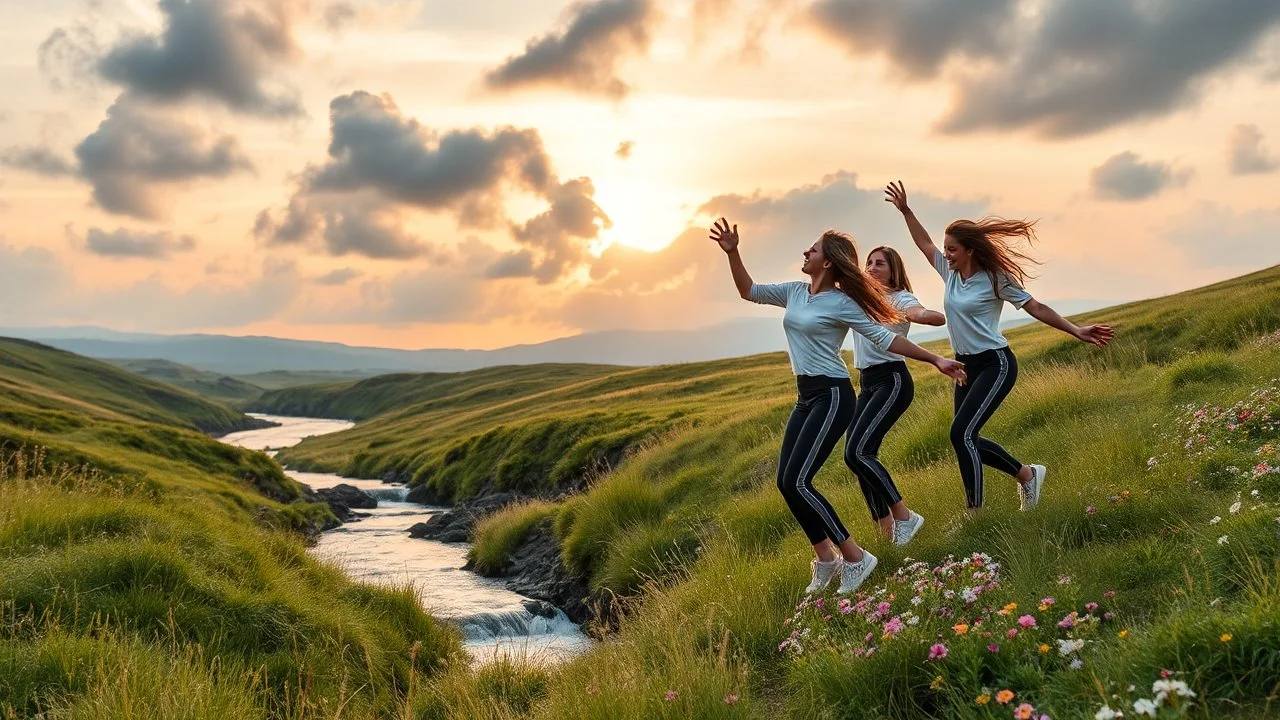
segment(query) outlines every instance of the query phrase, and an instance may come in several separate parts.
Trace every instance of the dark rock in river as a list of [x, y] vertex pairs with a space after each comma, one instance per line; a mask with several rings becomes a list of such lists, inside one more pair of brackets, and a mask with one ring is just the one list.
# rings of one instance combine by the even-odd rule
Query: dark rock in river
[[[430, 506], [446, 506], [451, 504], [448, 500], [440, 495], [435, 488], [429, 485], [424, 484], [411, 487], [407, 496], [407, 501]], [[386, 482], [384, 474], [384, 482]]]
[[550, 519], [532, 529], [522, 543], [514, 550], [503, 572], [508, 589], [530, 598], [550, 603], [562, 609], [568, 617], [576, 623], [599, 620], [607, 611], [607, 606], [601, 603], [602, 598], [593, 597], [585, 578], [577, 576], [564, 565]]
[[322, 488], [315, 491], [315, 495], [328, 504], [334, 514], [340, 520], [344, 522], [359, 514], [352, 514], [352, 508], [372, 509], [377, 507], [377, 500], [368, 494], [353, 486], [346, 484], [340, 484], [330, 488]]
[[[474, 499], [458, 505], [453, 509], [434, 515], [425, 522], [416, 524], [408, 530], [411, 538], [434, 540], [447, 543], [468, 541], [478, 519], [504, 507], [519, 498], [510, 493], [498, 493]], [[415, 491], [424, 486], [420, 486], [409, 493], [409, 500], [413, 501]]]
[[522, 603], [525, 609], [533, 615], [551, 619], [556, 616], [556, 607], [549, 602], [542, 600], [529, 599]]

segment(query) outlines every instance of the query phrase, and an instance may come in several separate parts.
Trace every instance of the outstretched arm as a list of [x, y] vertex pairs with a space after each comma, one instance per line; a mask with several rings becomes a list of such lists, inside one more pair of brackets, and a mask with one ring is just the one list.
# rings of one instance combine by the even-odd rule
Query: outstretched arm
[[942, 357], [923, 348], [901, 335], [896, 335], [887, 349], [891, 352], [935, 366], [938, 370], [962, 385], [967, 382], [967, 376], [962, 363]]
[[1099, 347], [1104, 347], [1113, 339], [1114, 331], [1109, 325], [1101, 324], [1078, 326], [1063, 317], [1052, 308], [1033, 299], [1023, 304], [1022, 309], [1038, 321], [1083, 341]]
[[915, 306], [908, 309], [904, 314], [910, 322], [921, 325], [940, 326], [945, 325], [946, 321], [944, 314], [940, 312], [927, 309], [922, 306]]
[[909, 230], [911, 238], [930, 264], [934, 265], [937, 250], [927, 231], [915, 215], [908, 205], [905, 187], [901, 181], [889, 183], [886, 189], [886, 202], [890, 202], [902, 213]]
[[741, 298], [749, 300], [753, 281], [745, 266], [738, 250], [739, 238], [736, 224], [731, 226], [726, 219], [720, 218], [713, 226], [710, 232], [710, 238], [716, 242], [727, 255], [732, 277]]

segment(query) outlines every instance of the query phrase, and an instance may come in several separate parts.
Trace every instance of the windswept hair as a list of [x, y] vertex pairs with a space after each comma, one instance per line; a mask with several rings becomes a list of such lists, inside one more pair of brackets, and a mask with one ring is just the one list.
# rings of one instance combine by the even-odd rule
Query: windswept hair
[[887, 301], [885, 287], [862, 270], [859, 264], [855, 242], [849, 234], [834, 230], [827, 230], [821, 235], [820, 240], [824, 258], [832, 264], [836, 286], [862, 308], [869, 318], [880, 324], [893, 324], [902, 321], [902, 314]]
[[957, 220], [948, 225], [945, 232], [964, 248], [972, 251], [972, 258], [978, 269], [987, 273], [998, 298], [1000, 285], [998, 276], [1005, 275], [1023, 287], [1033, 276], [1028, 273], [1025, 266], [1039, 263], [1019, 248], [1023, 241], [1030, 246], [1036, 239], [1035, 228], [1036, 221], [1012, 220], [989, 216], [977, 221]]

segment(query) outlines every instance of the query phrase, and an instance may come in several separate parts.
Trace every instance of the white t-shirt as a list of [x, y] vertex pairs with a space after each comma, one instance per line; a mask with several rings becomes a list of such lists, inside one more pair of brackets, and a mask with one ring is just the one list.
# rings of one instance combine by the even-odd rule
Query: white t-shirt
[[753, 302], [786, 308], [783, 322], [793, 372], [798, 375], [849, 377], [849, 371], [839, 354], [849, 329], [867, 338], [880, 349], [888, 348], [895, 337], [894, 333], [870, 319], [859, 305], [840, 290], [834, 288], [811, 296], [808, 283], [797, 281], [779, 284], [753, 284], [748, 297]]
[[[859, 371], [878, 364], [904, 360], [903, 356], [882, 349], [859, 334], [854, 334], [853, 341], [855, 366]], [[905, 290], [889, 293], [887, 298], [893, 306], [904, 313], [909, 309], [923, 306], [913, 294]], [[911, 323], [904, 318], [902, 322], [883, 326], [895, 334], [907, 337]]]
[[945, 282], [944, 309], [951, 346], [957, 354], [974, 354], [989, 350], [1007, 347], [1008, 343], [1002, 334], [999, 325], [1004, 302], [1007, 301], [1019, 309], [1034, 298], [1008, 274], [997, 274], [1000, 290], [1000, 298], [994, 291], [990, 275], [983, 271], [978, 271], [964, 281], [958, 273], [951, 270], [942, 251], [935, 248], [934, 266]]

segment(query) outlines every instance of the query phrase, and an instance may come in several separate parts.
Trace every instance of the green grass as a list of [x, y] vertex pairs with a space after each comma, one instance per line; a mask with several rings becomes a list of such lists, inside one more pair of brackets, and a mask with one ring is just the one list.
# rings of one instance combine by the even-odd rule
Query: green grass
[[[1188, 405], [1229, 407], [1279, 378], [1280, 267], [1214, 286], [1085, 315], [1117, 326], [1114, 346], [1099, 352], [1040, 326], [1008, 333], [1023, 369], [1017, 387], [985, 431], [1021, 457], [1050, 465], [1045, 499], [1034, 513], [1019, 514], [1013, 482], [990, 470], [986, 509], [973, 519], [963, 516], [963, 493], [947, 438], [951, 393], [943, 378], [917, 366], [917, 401], [887, 439], [881, 454], [912, 506], [930, 519], [908, 554], [936, 565], [949, 554], [990, 553], [1003, 567], [993, 599], [1035, 609], [1041, 597], [1056, 596], [1064, 613], [1116, 591], [1107, 608], [1117, 614], [1080, 652], [1085, 667], [1073, 671], [1055, 650], [1043, 658], [1033, 646], [990, 654], [985, 636], [938, 627], [953, 654], [930, 664], [924, 635], [907, 633], [866, 659], [847, 654], [874, 627], [833, 624], [829, 636], [850, 646], [838, 654], [789, 655], [778, 650], [807, 578], [809, 549], [772, 485], [776, 455], [795, 389], [782, 356], [611, 372], [525, 397], [511, 397], [448, 412], [434, 410], [466, 392], [385, 413], [347, 432], [305, 442], [290, 452], [289, 460], [367, 473], [396, 468], [461, 495], [515, 465], [545, 488], [569, 454], [544, 427], [573, 425], [579, 447], [608, 442], [620, 430], [595, 412], [647, 419], [650, 429], [621, 443], [622, 461], [551, 511], [565, 562], [620, 598], [627, 612], [612, 640], [550, 673], [528, 716], [543, 718], [695, 717], [964, 718], [1010, 717], [1011, 708], [975, 700], [985, 686], [1010, 689], [1054, 718], [1090, 717], [1105, 700], [1115, 707], [1146, 696], [1164, 669], [1200, 694], [1186, 712], [1192, 717], [1274, 717], [1279, 713], [1280, 609], [1280, 473], [1251, 473], [1261, 459], [1279, 465], [1280, 423], [1248, 430], [1248, 438], [1184, 448], [1194, 420]], [[906, 553], [877, 540], [856, 482], [839, 461], [839, 446], [816, 480], [854, 533], [882, 559], [869, 590], [906, 562]], [[514, 510], [480, 522], [475, 552], [499, 567], [526, 513]], [[460, 682], [454, 706], [483, 703], [484, 691]], [[1052, 610], [1037, 614], [1049, 640], [1061, 615]], [[488, 702], [490, 718], [519, 714]]]
[[240, 406], [258, 398], [265, 389], [243, 380], [217, 373], [201, 370], [164, 359], [111, 359], [106, 362], [147, 378], [179, 387], [206, 398], [235, 406]]
[[536, 526], [550, 520], [555, 513], [556, 506], [549, 502], [533, 500], [510, 505], [496, 513], [486, 517], [482, 533], [478, 533], [468, 557], [474, 562], [475, 571], [484, 575], [501, 574], [511, 554]]

